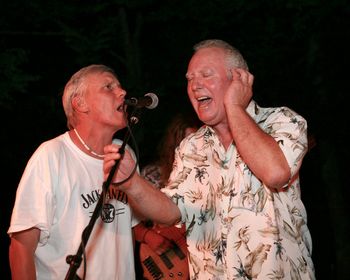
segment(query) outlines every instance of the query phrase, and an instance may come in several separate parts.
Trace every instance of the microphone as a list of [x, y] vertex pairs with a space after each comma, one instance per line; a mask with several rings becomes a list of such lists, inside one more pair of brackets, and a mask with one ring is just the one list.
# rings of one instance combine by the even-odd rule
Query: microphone
[[133, 97], [125, 99], [124, 104], [129, 106], [133, 106], [138, 108], [142, 108], [144, 107], [148, 109], [153, 109], [157, 107], [158, 106], [158, 102], [159, 100], [156, 94], [152, 93], [148, 93], [143, 96], [144, 97], [138, 97], [140, 98]]

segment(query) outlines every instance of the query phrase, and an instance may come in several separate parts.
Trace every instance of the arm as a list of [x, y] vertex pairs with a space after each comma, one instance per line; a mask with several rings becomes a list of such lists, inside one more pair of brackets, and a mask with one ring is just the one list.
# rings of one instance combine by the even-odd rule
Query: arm
[[158, 190], [153, 186], [148, 181], [137, 174], [135, 174], [130, 180], [130, 187], [123, 189], [124, 192], [126, 192], [131, 201], [131, 206], [142, 214], [156, 223], [168, 225], [172, 225], [180, 221], [181, 215], [180, 211], [176, 204], [163, 193]]
[[11, 234], [11, 242], [9, 250], [9, 258], [11, 271], [13, 280], [20, 279], [36, 279], [36, 273], [34, 261], [34, 253], [37, 247], [39, 240], [40, 234], [40, 230], [36, 228], [32, 228], [27, 230]]
[[290, 178], [290, 169], [284, 155], [277, 142], [260, 128], [249, 115], [246, 110], [252, 96], [252, 92], [253, 76], [248, 72], [241, 69], [232, 69], [233, 79], [231, 85], [225, 95], [225, 104], [226, 112], [233, 140], [239, 152], [243, 159], [252, 171], [256, 177], [263, 181], [269, 187], [278, 189], [285, 185]]
[[[181, 215], [180, 211], [175, 203], [145, 179], [140, 176], [136, 171], [133, 176], [127, 181], [121, 185], [117, 187], [127, 194], [131, 205], [133, 209], [154, 222], [167, 225], [172, 225], [176, 223], [180, 220]], [[112, 181], [114, 182], [122, 181], [131, 171], [135, 163], [130, 156], [130, 154], [126, 151], [123, 158], [120, 162], [118, 169]], [[118, 146], [112, 144], [105, 147], [104, 151], [106, 155], [104, 159], [103, 170], [106, 178], [114, 164], [116, 159], [120, 159], [120, 155], [118, 152]]]

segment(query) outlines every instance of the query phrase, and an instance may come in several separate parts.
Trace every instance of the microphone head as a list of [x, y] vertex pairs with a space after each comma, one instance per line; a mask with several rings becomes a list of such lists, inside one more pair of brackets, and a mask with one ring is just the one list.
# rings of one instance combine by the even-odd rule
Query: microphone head
[[148, 93], [144, 95], [150, 97], [152, 101], [151, 104], [150, 104], [146, 106], [145, 107], [149, 109], [153, 109], [157, 107], [158, 105], [159, 100], [156, 94], [152, 93]]

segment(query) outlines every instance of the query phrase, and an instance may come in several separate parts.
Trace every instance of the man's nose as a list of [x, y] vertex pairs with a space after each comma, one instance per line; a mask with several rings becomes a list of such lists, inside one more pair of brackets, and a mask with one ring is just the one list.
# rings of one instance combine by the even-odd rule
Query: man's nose
[[127, 92], [125, 92], [127, 91], [121, 88], [119, 89], [118, 89], [117, 93], [117, 97], [125, 97]]
[[203, 86], [203, 82], [201, 78], [199, 77], [194, 77], [191, 82], [191, 88], [194, 92], [195, 91], [202, 88]]

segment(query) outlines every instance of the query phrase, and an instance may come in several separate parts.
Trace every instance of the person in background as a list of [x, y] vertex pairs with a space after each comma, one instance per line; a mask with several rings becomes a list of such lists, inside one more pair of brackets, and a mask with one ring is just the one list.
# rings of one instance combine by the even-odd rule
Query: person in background
[[149, 164], [142, 168], [141, 173], [142, 176], [152, 183], [159, 189], [163, 188], [167, 182], [172, 169], [175, 154], [175, 150], [178, 146], [182, 140], [190, 134], [195, 132], [201, 125], [201, 124], [197, 117], [191, 113], [177, 113], [171, 120], [166, 130], [158, 147], [157, 152], [157, 157], [154, 162]]
[[[194, 113], [183, 113], [179, 112], [171, 120], [157, 148], [157, 156], [155, 160], [142, 168], [141, 175], [153, 184], [158, 189], [163, 188], [166, 184], [172, 168], [175, 150], [183, 139], [196, 131], [202, 125]], [[182, 247], [185, 255], [187, 251], [186, 246], [182, 246], [185, 242], [185, 227], [180, 225], [178, 227], [174, 226], [168, 227], [162, 225], [154, 224], [149, 220], [141, 222], [137, 232], [140, 232], [140, 229], [143, 225], [145, 232], [136, 234], [137, 237], [145, 236], [136, 239], [141, 240], [141, 244], [138, 244], [136, 258], [138, 254], [143, 275], [149, 278], [148, 269], [144, 264], [144, 262], [148, 256], [153, 254], [155, 263], [158, 259], [153, 253], [160, 255], [171, 250], [175, 246]], [[183, 258], [183, 261], [176, 261], [181, 267], [175, 268], [182, 272], [184, 277], [188, 274], [187, 259]], [[159, 259], [158, 266], [162, 267], [162, 261]], [[171, 259], [171, 252], [167, 253]]]
[[[299, 170], [308, 148], [307, 139], [307, 122], [303, 117], [287, 107], [262, 108], [252, 99], [254, 77], [249, 71], [245, 60], [239, 51], [223, 40], [205, 40], [194, 46], [194, 53], [189, 63], [186, 75], [188, 96], [199, 119], [205, 124], [198, 131], [182, 141], [176, 152], [173, 168], [167, 185], [159, 192], [146, 180], [136, 173], [119, 188], [126, 192], [141, 213], [156, 222], [170, 225], [181, 222], [186, 224], [190, 279], [315, 279], [313, 263], [311, 257], [312, 245], [305, 208], [300, 197]], [[103, 166], [105, 174], [120, 156], [117, 145], [107, 145], [105, 149], [106, 155]], [[126, 172], [132, 168], [132, 159], [127, 154], [121, 162], [120, 168]], [[114, 180], [119, 180], [125, 177], [118, 173]]]
[[[29, 160], [19, 184], [8, 233], [11, 238], [9, 255], [12, 279], [64, 279], [69, 269], [65, 257], [75, 254], [80, 244], [83, 230], [88, 225], [97, 202], [102, 193], [103, 176], [102, 167], [104, 154], [103, 150], [104, 146], [111, 143], [116, 132], [126, 127], [127, 121], [123, 104], [126, 93], [113, 70], [104, 65], [90, 65], [79, 70], [68, 81], [64, 89], [62, 100], [69, 131], [55, 138], [41, 144]], [[77, 272], [78, 277], [86, 279], [135, 279], [132, 227], [137, 227], [139, 220], [133, 215], [127, 195], [111, 185], [106, 195], [101, 215], [97, 220], [85, 248], [86, 274], [84, 274], [84, 263], [82, 262]], [[115, 139], [115, 143], [121, 144], [121, 140]]]

